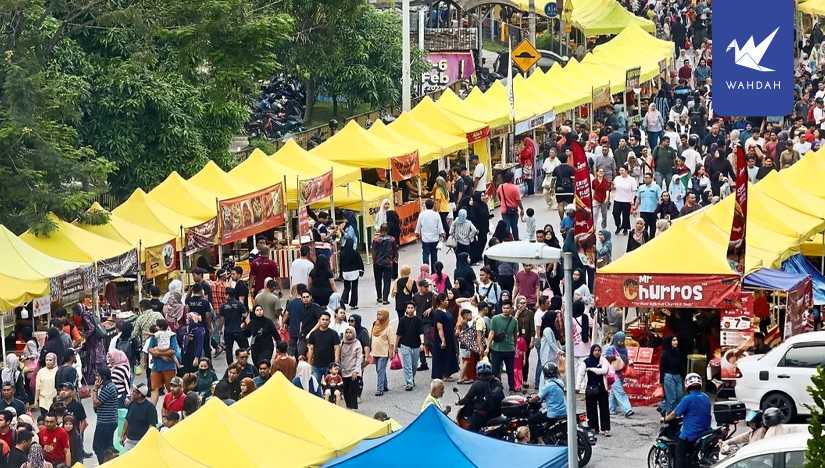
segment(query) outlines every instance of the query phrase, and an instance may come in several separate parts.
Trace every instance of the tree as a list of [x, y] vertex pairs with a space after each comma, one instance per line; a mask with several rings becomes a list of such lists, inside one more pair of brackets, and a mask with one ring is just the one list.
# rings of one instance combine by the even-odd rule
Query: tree
[[806, 457], [806, 468], [820, 468], [825, 467], [825, 427], [823, 427], [823, 421], [825, 421], [825, 368], [820, 366], [812, 378], [812, 385], [808, 389], [814, 401], [813, 405], [809, 406], [811, 413], [810, 424], [808, 429], [812, 437], [808, 441]]

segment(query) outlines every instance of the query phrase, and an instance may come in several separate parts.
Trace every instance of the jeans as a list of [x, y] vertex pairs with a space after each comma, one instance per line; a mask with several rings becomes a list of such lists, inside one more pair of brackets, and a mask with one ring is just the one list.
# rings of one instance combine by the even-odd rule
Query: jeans
[[388, 300], [392, 279], [392, 266], [384, 266], [378, 265], [374, 268], [376, 269], [375, 284], [377, 296], [378, 300], [386, 302]]
[[328, 367], [322, 367], [312, 366], [312, 374], [316, 379], [319, 383], [323, 381], [323, 377], [328, 373]]
[[609, 397], [609, 410], [612, 415], [618, 406], [618, 408], [621, 414], [627, 414], [632, 408], [631, 404], [628, 397], [625, 392], [623, 385], [623, 381], [617, 377], [611, 387], [611, 391]]
[[434, 268], [435, 264], [438, 260], [438, 242], [422, 242], [422, 264], [429, 264], [431, 268]]
[[655, 235], [657, 218], [655, 212], [640, 212], [640, 217], [646, 222], [645, 230], [647, 233], [649, 239], [653, 239]]
[[498, 351], [492, 350], [490, 354], [490, 360], [493, 371], [493, 375], [498, 378], [501, 373], [501, 367], [503, 363], [506, 367], [506, 369], [509, 391], [515, 391], [516, 387], [515, 385], [514, 370], [515, 351]]
[[107, 451], [114, 448], [114, 435], [117, 428], [117, 423], [98, 423], [95, 428], [93, 439], [93, 450], [100, 464], [104, 464], [104, 457]]
[[616, 230], [630, 230], [630, 222], [631, 202], [624, 202], [614, 201], [612, 211]]
[[509, 215], [505, 213], [502, 213], [502, 219], [507, 223], [510, 228], [512, 233], [513, 240], [519, 241], [518, 226], [518, 218], [519, 218], [518, 214], [513, 215]]
[[683, 381], [681, 375], [671, 374], [666, 373], [663, 377], [663, 386], [665, 398], [663, 405], [664, 414], [666, 414], [675, 408], [684, 394], [683, 387]]
[[661, 131], [655, 132], [651, 131], [647, 131], [647, 135], [649, 146], [650, 148], [654, 148], [658, 145], [659, 139], [662, 133]]
[[[608, 214], [609, 202], [599, 202], [593, 201], [592, 206], [593, 204], [594, 227], [600, 221], [602, 230], [607, 228], [607, 218]], [[597, 214], [599, 219], [597, 222]]]
[[415, 374], [418, 366], [419, 356], [419, 348], [414, 348], [401, 344], [399, 347], [399, 353], [401, 360], [406, 384], [413, 387], [415, 383]]
[[388, 389], [387, 372], [387, 365], [390, 357], [375, 357], [375, 364], [377, 375], [376, 392], [382, 393]]
[[351, 307], [358, 307], [358, 279], [350, 281], [344, 280], [344, 287], [341, 298], [341, 304], [347, 304]]

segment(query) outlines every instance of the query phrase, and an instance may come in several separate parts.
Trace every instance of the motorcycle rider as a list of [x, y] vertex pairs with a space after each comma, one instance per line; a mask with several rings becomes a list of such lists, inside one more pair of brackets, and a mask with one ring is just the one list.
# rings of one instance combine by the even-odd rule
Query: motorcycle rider
[[721, 451], [724, 453], [729, 453], [731, 445], [739, 445], [744, 443], [748, 444], [763, 439], [765, 435], [766, 429], [763, 424], [763, 415], [762, 411], [756, 410], [748, 410], [745, 418], [745, 422], [750, 431], [741, 434], [731, 438], [726, 441], [722, 441], [721, 446]]
[[503, 388], [502, 384], [498, 378], [493, 375], [493, 370], [491, 364], [486, 361], [481, 361], [476, 366], [476, 370], [477, 380], [473, 383], [465, 396], [458, 401], [459, 405], [470, 406], [472, 411], [469, 417], [470, 430], [474, 432], [478, 432], [484, 424], [491, 419], [500, 415], [501, 411], [501, 403], [504, 397]]
[[548, 362], [543, 365], [542, 371], [545, 378], [544, 386], [542, 386], [537, 397], [542, 401], [546, 416], [550, 420], [560, 419], [566, 417], [566, 405], [564, 384], [560, 377], [558, 366], [553, 362]]
[[783, 416], [780, 409], [772, 407], [764, 410], [762, 417], [762, 422], [765, 428], [765, 432], [763, 438], [767, 438], [784, 434], [789, 433], [788, 429], [782, 422]]
[[697, 440], [710, 429], [711, 419], [711, 402], [708, 396], [700, 390], [703, 384], [701, 376], [695, 373], [689, 373], [685, 378], [684, 384], [686, 393], [675, 409], [669, 413], [663, 418], [663, 422], [669, 422], [679, 417], [684, 418], [676, 447], [675, 460], [675, 468], [689, 468], [695, 466], [696, 457], [694, 455]]

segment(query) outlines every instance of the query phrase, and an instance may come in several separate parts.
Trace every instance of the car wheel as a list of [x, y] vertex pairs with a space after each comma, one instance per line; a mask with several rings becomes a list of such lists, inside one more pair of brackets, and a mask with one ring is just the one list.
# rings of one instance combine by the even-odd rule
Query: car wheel
[[780, 410], [782, 414], [782, 419], [781, 423], [786, 424], [790, 422], [796, 415], [796, 408], [792, 399], [786, 394], [778, 392], [768, 394], [764, 397], [760, 405], [760, 409], [764, 410], [768, 408], [774, 407]]

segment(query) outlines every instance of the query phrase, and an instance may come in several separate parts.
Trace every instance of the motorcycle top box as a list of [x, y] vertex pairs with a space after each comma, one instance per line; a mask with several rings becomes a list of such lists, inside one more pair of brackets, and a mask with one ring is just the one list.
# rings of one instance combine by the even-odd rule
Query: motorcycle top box
[[523, 396], [519, 395], [512, 395], [506, 397], [502, 400], [501, 407], [502, 416], [503, 415], [510, 418], [519, 418], [528, 416], [529, 411], [527, 399]]
[[744, 403], [737, 401], [723, 401], [714, 403], [713, 407], [714, 417], [717, 425], [731, 424], [745, 420], [746, 414], [746, 408]]

